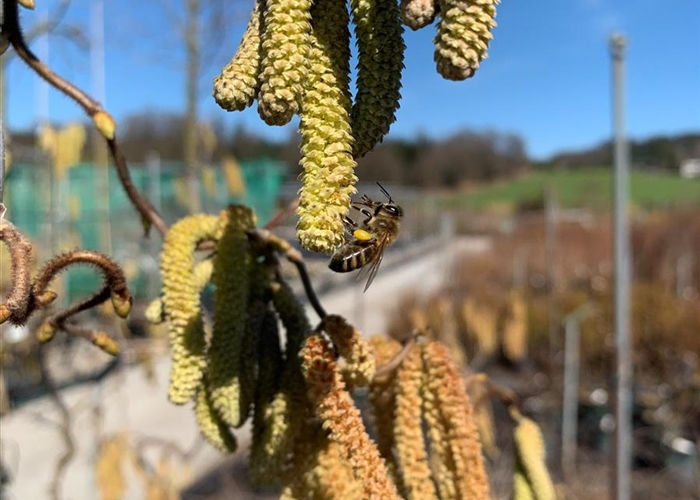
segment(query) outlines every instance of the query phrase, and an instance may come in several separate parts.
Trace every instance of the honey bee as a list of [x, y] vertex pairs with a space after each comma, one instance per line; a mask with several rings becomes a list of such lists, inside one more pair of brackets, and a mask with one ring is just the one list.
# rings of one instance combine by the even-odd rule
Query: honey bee
[[377, 183], [383, 193], [388, 199], [387, 203], [374, 201], [364, 194], [359, 201], [352, 203], [352, 207], [359, 211], [366, 217], [360, 225], [348, 217], [344, 218], [348, 237], [347, 241], [338, 248], [331, 258], [329, 268], [336, 272], [343, 273], [361, 269], [358, 279], [366, 275], [368, 276], [364, 292], [368, 289], [375, 277], [383, 257], [384, 250], [397, 239], [400, 224], [399, 220], [403, 215], [403, 209], [394, 202], [389, 194], [381, 184]]

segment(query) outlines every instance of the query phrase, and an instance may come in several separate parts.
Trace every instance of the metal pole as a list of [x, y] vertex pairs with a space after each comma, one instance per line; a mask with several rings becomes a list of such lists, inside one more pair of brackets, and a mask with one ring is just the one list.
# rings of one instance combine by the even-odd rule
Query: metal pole
[[629, 324], [631, 271], [629, 247], [628, 206], [629, 178], [628, 180], [629, 162], [628, 147], [624, 130], [624, 52], [627, 42], [623, 35], [616, 34], [610, 37], [610, 47], [612, 59], [613, 93], [613, 119], [615, 140], [614, 159], [614, 240], [615, 286], [614, 308], [615, 314], [615, 377], [616, 385], [615, 414], [614, 478], [613, 487], [615, 500], [629, 500], [630, 496], [632, 397], [632, 373]]
[[558, 208], [556, 190], [554, 186], [551, 185], [546, 187], [544, 192], [545, 202], [545, 238], [546, 268], [548, 288], [549, 350], [550, 362], [553, 363], [559, 346], [558, 335], [560, 325], [559, 302], [558, 243], [557, 233], [558, 217]]

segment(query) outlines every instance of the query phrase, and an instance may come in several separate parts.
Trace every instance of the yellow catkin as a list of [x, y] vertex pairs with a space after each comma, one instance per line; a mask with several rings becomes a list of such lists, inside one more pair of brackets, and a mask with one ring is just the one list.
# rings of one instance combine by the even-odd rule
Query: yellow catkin
[[[393, 410], [395, 403], [394, 383], [397, 371], [393, 370], [384, 376], [374, 378], [370, 385], [369, 398], [372, 409], [372, 419], [376, 433], [376, 441], [381, 456], [387, 461], [387, 465], [392, 475], [396, 478], [396, 461], [393, 454], [394, 444], [394, 433]], [[394, 358], [401, 350], [401, 343], [382, 335], [376, 335], [370, 338], [370, 345], [373, 351], [377, 366], [382, 366]]]
[[352, 156], [352, 135], [350, 121], [351, 99], [349, 89], [349, 47], [348, 14], [346, 4], [333, 0], [318, 0], [313, 6], [313, 28], [311, 33], [309, 59], [310, 66], [300, 113], [301, 159], [303, 185], [299, 193], [297, 236], [302, 246], [312, 251], [329, 254], [345, 241], [345, 230], [342, 218], [349, 212], [351, 197], [356, 191], [354, 186], [357, 180], [354, 171], [356, 163]]
[[447, 349], [439, 342], [428, 342], [424, 345], [423, 356], [426, 373], [426, 392], [434, 392], [436, 397], [433, 403], [437, 403], [440, 417], [444, 424], [446, 444], [451, 456], [448, 466], [453, 472], [458, 498], [466, 498], [478, 500], [487, 500], [489, 496], [489, 485], [485, 469], [481, 446], [473, 416], [473, 410], [462, 379]]
[[126, 439], [126, 435], [118, 435], [105, 439], [101, 444], [97, 459], [95, 463], [96, 481], [101, 500], [118, 500], [122, 499], [126, 491], [126, 480], [124, 474], [124, 464], [128, 456]]
[[345, 358], [346, 364], [343, 374], [346, 384], [352, 388], [367, 386], [375, 375], [375, 360], [372, 355], [370, 346], [362, 337], [360, 332], [351, 325], [342, 317], [335, 315], [328, 315], [323, 322], [324, 329], [331, 339], [341, 357]]
[[355, 406], [350, 394], [345, 390], [345, 385], [339, 372], [332, 346], [317, 334], [308, 338], [302, 351], [303, 368], [308, 390], [308, 395], [317, 415], [323, 422], [324, 427], [328, 430], [330, 439], [339, 445], [342, 457], [351, 463], [354, 477], [363, 484], [364, 498], [383, 499], [399, 499], [395, 486], [389, 478], [388, 470], [375, 445], [365, 430], [359, 410]]
[[211, 400], [205, 383], [197, 391], [194, 410], [196, 421], [203, 437], [214, 447], [222, 453], [232, 453], [236, 451], [237, 447], [237, 442], [226, 423], [221, 418], [218, 412], [214, 407]]
[[556, 500], [555, 490], [550, 476], [546, 466], [546, 450], [540, 427], [529, 418], [521, 417], [514, 431], [514, 438], [517, 466], [523, 473], [529, 484], [534, 500]]
[[249, 208], [237, 205], [228, 208], [223, 216], [227, 222], [217, 246], [217, 253], [214, 259], [214, 267], [213, 282], [215, 286], [214, 301], [214, 326], [207, 358], [210, 381], [212, 403], [226, 423], [233, 427], [240, 427], [248, 417], [250, 399], [244, 402], [241, 398], [241, 360], [242, 342], [246, 327], [248, 306], [249, 276], [251, 257], [246, 231], [253, 229], [255, 225], [255, 217]]
[[512, 290], [509, 295], [508, 314], [502, 331], [501, 344], [503, 354], [507, 360], [513, 363], [519, 363], [525, 360], [528, 354], [527, 335], [527, 307], [521, 290]]
[[438, 24], [437, 34], [434, 41], [435, 47], [434, 58], [437, 64], [438, 73], [448, 80], [463, 80], [472, 76], [479, 67], [480, 63], [487, 55], [488, 44], [492, 38], [491, 30], [496, 26], [495, 20], [497, 0], [438, 0], [441, 18]]
[[324, 444], [317, 452], [316, 465], [312, 471], [311, 487], [314, 492], [314, 500], [363, 500], [363, 487], [353, 476], [351, 467], [348, 461], [342, 457], [340, 446], [336, 442], [325, 439]]
[[496, 311], [485, 305], [477, 304], [474, 299], [468, 297], [463, 304], [462, 309], [462, 313], [468, 332], [475, 340], [480, 354], [487, 356], [491, 356], [496, 352], [498, 345], [498, 337], [496, 328], [497, 324], [497, 316]]
[[262, 0], [256, 0], [246, 29], [237, 51], [232, 59], [223, 69], [221, 74], [214, 79], [214, 89], [213, 96], [218, 105], [228, 111], [241, 111], [251, 105], [259, 88], [259, 77], [261, 52], [262, 12], [263, 5]]
[[434, 21], [436, 14], [436, 0], [402, 0], [400, 4], [402, 22], [413, 30], [418, 30], [430, 24]]
[[353, 152], [356, 158], [362, 157], [374, 147], [388, 132], [391, 125], [395, 120], [395, 113], [399, 106], [402, 71], [405, 47], [398, 3], [394, 0], [350, 0], [358, 51], [357, 90], [352, 112], [353, 135], [355, 139]]
[[514, 474], [513, 485], [513, 493], [512, 500], [535, 500], [534, 495], [528, 482], [523, 471], [517, 468]]
[[421, 346], [421, 351], [424, 361], [425, 378], [422, 387], [421, 395], [423, 415], [430, 444], [430, 459], [431, 467], [440, 498], [444, 500], [459, 500], [455, 476], [454, 464], [449, 447], [447, 423], [443, 419], [437, 395], [437, 387], [442, 381], [428, 375], [424, 346]]
[[[195, 265], [194, 272], [194, 279], [197, 289], [201, 292], [210, 282], [213, 269], [213, 261], [210, 259], [205, 259]], [[148, 321], [153, 324], [159, 324], [166, 320], [162, 299], [160, 297], [153, 300], [148, 306], [145, 312], [145, 316]]]
[[260, 89], [258, 96], [258, 113], [268, 125], [283, 125], [289, 122], [294, 114], [298, 112], [300, 100], [308, 69], [308, 58], [311, 0], [267, 0], [264, 12], [264, 30], [262, 34], [262, 42], [263, 58], [261, 62]]
[[428, 500], [437, 499], [437, 494], [432, 480], [425, 443], [423, 436], [421, 412], [421, 389], [423, 381], [423, 363], [420, 349], [414, 348], [403, 361], [397, 371], [395, 386], [396, 401], [394, 421], [394, 437], [401, 474], [403, 492], [408, 500]]
[[164, 313], [169, 320], [169, 331], [173, 363], [170, 376], [169, 399], [176, 404], [184, 404], [193, 398], [202, 378], [205, 361], [205, 350], [206, 346], [200, 304], [200, 290], [194, 275], [195, 262], [194, 253], [197, 244], [203, 240], [219, 238], [222, 226], [221, 218], [210, 215], [194, 215], [180, 220], [172, 226], [166, 235], [161, 258], [162, 297]]
[[469, 395], [474, 404], [474, 418], [480, 438], [484, 452], [488, 457], [493, 458], [498, 454], [493, 412], [492, 407], [491, 400], [488, 396], [488, 392], [485, 384], [471, 384], [469, 391]]

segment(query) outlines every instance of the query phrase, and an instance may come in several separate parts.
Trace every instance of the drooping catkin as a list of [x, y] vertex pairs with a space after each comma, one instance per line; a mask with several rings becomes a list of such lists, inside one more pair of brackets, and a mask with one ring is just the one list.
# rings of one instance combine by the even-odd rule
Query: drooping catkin
[[508, 312], [503, 328], [501, 339], [501, 346], [504, 357], [512, 363], [519, 363], [525, 360], [528, 354], [527, 333], [528, 324], [527, 311], [527, 307], [521, 290], [511, 290], [509, 295]]
[[394, 420], [394, 437], [401, 474], [401, 489], [408, 500], [429, 500], [438, 498], [432, 478], [423, 433], [421, 411], [421, 391], [423, 383], [423, 362], [420, 349], [414, 348], [407, 356], [398, 368], [395, 383], [396, 402]]
[[375, 360], [371, 353], [371, 349], [368, 343], [362, 338], [361, 333], [340, 316], [334, 315], [327, 315], [323, 321], [324, 330], [329, 335], [340, 356], [344, 357], [346, 362], [343, 372], [345, 382], [351, 388], [364, 387], [368, 385], [374, 376], [375, 370]]
[[258, 95], [258, 111], [261, 118], [269, 125], [285, 125], [298, 111], [304, 83], [307, 79], [311, 0], [267, 0], [263, 15], [264, 29], [262, 33], [262, 55], [260, 79], [261, 83]]
[[204, 383], [199, 388], [196, 395], [194, 412], [196, 421], [203, 437], [213, 446], [222, 453], [232, 453], [236, 451], [237, 447], [237, 441], [228, 426], [222, 419], [218, 412], [214, 407], [208, 389], [208, 384], [205, 378]]
[[402, 0], [400, 4], [401, 16], [403, 23], [413, 30], [417, 30], [429, 25], [434, 21], [436, 14], [436, 0]]
[[356, 192], [354, 185], [357, 180], [354, 171], [356, 163], [352, 156], [352, 134], [350, 122], [351, 102], [349, 87], [349, 46], [348, 13], [346, 3], [333, 0], [317, 0], [312, 10], [313, 17], [309, 48], [309, 72], [304, 87], [304, 94], [300, 111], [301, 159], [303, 185], [299, 193], [297, 236], [302, 246], [316, 252], [331, 254], [344, 240], [343, 217], [350, 211], [350, 196]]
[[535, 500], [533, 493], [525, 475], [523, 471], [517, 468], [514, 474], [513, 485], [513, 491], [512, 500]]
[[352, 122], [354, 141], [353, 155], [357, 158], [362, 157], [376, 145], [388, 132], [391, 125], [395, 120], [395, 114], [399, 106], [401, 82], [405, 47], [399, 9], [396, 0], [351, 0], [350, 2], [358, 49], [357, 91], [352, 111]]
[[514, 437], [516, 457], [516, 470], [520, 471], [526, 479], [534, 500], [555, 500], [556, 496], [554, 486], [546, 466], [546, 450], [540, 427], [529, 418], [521, 417], [514, 431]]
[[208, 239], [218, 240], [222, 225], [220, 217], [209, 215], [194, 215], [180, 220], [172, 226], [166, 235], [161, 258], [162, 296], [164, 314], [169, 320], [169, 331], [173, 363], [170, 376], [169, 399], [176, 404], [184, 404], [193, 398], [197, 389], [201, 382], [205, 361], [205, 350], [206, 346], [200, 304], [200, 291], [194, 275], [195, 260], [194, 255], [195, 248], [200, 241]]
[[[393, 370], [381, 377], [374, 377], [370, 383], [369, 398], [372, 409], [372, 419], [375, 429], [377, 446], [382, 457], [387, 461], [387, 465], [393, 477], [396, 477], [396, 461], [393, 454], [394, 444], [394, 433], [393, 410], [395, 406], [395, 397], [394, 384], [397, 370]], [[382, 335], [376, 335], [370, 338], [370, 346], [372, 347], [376, 365], [381, 366], [387, 363], [401, 351], [401, 343]]]
[[440, 19], [436, 36], [434, 41], [435, 47], [434, 59], [437, 65], [437, 71], [445, 78], [449, 80], [463, 80], [473, 76], [482, 61], [487, 55], [488, 44], [492, 38], [491, 30], [496, 26], [495, 18], [497, 5], [500, 0], [437, 0], [440, 10]]
[[[213, 270], [213, 263], [212, 259], [206, 259], [197, 263], [194, 268], [194, 281], [197, 289], [200, 293], [209, 284]], [[159, 324], [166, 320], [162, 298], [159, 297], [153, 300], [148, 306], [145, 312], [145, 316], [148, 321], [153, 324]]]
[[232, 205], [222, 214], [225, 224], [222, 235], [217, 245], [217, 253], [214, 259], [214, 267], [213, 282], [216, 288], [214, 295], [214, 322], [212, 335], [207, 355], [211, 401], [223, 420], [232, 427], [240, 427], [245, 421], [249, 412], [248, 406], [250, 398], [245, 402], [241, 397], [242, 384], [241, 361], [242, 343], [246, 327], [248, 306], [249, 276], [251, 261], [250, 249], [246, 232], [255, 227], [255, 216], [247, 207]]
[[273, 311], [267, 310], [264, 315], [257, 346], [257, 357], [259, 366], [258, 379], [255, 389], [252, 438], [251, 451], [249, 463], [249, 473], [251, 481], [256, 485], [269, 484], [278, 479], [281, 467], [278, 460], [273, 462], [276, 456], [275, 449], [271, 443], [276, 437], [275, 429], [281, 427], [274, 420], [278, 415], [271, 407], [280, 387], [280, 383], [283, 361], [276, 315]]
[[345, 385], [339, 372], [332, 346], [318, 335], [313, 335], [308, 338], [302, 351], [303, 368], [308, 390], [307, 394], [317, 415], [323, 422], [324, 427], [330, 432], [329, 438], [340, 446], [342, 457], [351, 462], [354, 477], [364, 486], [364, 498], [389, 499], [396, 500], [400, 499], [395, 486], [390, 479], [386, 465], [379, 453], [375, 444], [369, 437], [363, 425], [359, 410], [355, 406], [350, 395], [345, 389]]
[[439, 416], [444, 425], [444, 438], [451, 457], [446, 466], [452, 471], [458, 498], [467, 498], [479, 500], [489, 499], [489, 486], [477, 430], [473, 418], [473, 411], [463, 380], [460, 376], [448, 350], [438, 342], [426, 342], [423, 348], [424, 368], [426, 372], [426, 393], [434, 392], [436, 399], [430, 403], [437, 403]]
[[264, 5], [263, 0], [256, 0], [247, 27], [237, 51], [232, 59], [223, 69], [221, 74], [214, 79], [214, 90], [213, 95], [219, 106], [228, 111], [241, 111], [251, 105], [259, 89], [259, 78], [261, 51], [262, 11]]
[[[303, 307], [295, 297], [293, 291], [285, 281], [280, 278], [273, 288], [273, 304], [285, 329], [286, 337], [286, 358], [281, 369], [273, 373], [266, 367], [261, 354], [260, 365], [261, 370], [260, 381], [269, 376], [281, 377], [279, 390], [274, 394], [270, 401], [261, 405], [256, 401], [255, 413], [256, 423], [254, 427], [262, 432], [254, 432], [251, 456], [251, 480], [258, 484], [269, 484], [278, 481], [307, 415], [303, 376], [301, 372], [301, 361], [298, 355], [302, 344], [311, 329]], [[269, 356], [276, 356], [271, 351]], [[262, 395], [256, 395], [256, 400]]]
[[126, 490], [126, 481], [124, 473], [124, 468], [125, 462], [128, 457], [128, 443], [127, 436], [123, 434], [118, 434], [105, 439], [100, 444], [99, 451], [95, 465], [95, 477], [101, 500], [119, 500], [123, 498]]
[[448, 439], [448, 427], [441, 410], [441, 404], [437, 396], [438, 386], [442, 383], [438, 378], [430, 376], [426, 359], [425, 344], [420, 347], [423, 360], [423, 368], [425, 372], [425, 377], [421, 389], [421, 395], [423, 415], [429, 440], [430, 462], [436, 486], [441, 500], [460, 500], [458, 494], [454, 461], [452, 457]]

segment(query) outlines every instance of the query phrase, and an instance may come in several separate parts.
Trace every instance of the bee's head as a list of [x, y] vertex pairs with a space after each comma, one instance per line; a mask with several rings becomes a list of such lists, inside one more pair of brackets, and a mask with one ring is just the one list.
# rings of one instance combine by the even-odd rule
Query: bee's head
[[398, 218], [403, 216], [403, 212], [402, 208], [398, 205], [394, 203], [390, 195], [384, 187], [378, 182], [376, 183], [380, 188], [382, 192], [388, 199], [388, 203], [379, 203], [376, 212], [375, 210], [375, 215], [382, 214], [391, 217]]
[[382, 214], [390, 217], [399, 218], [403, 216], [403, 212], [402, 208], [398, 205], [392, 202], [388, 203], [382, 203], [379, 208], [377, 215]]

